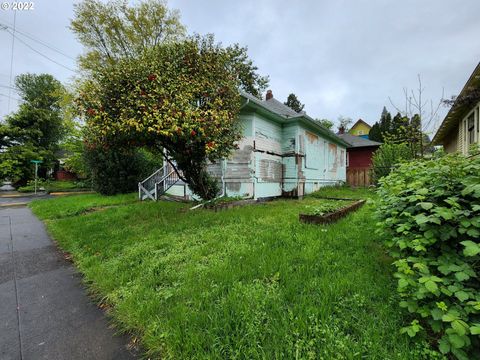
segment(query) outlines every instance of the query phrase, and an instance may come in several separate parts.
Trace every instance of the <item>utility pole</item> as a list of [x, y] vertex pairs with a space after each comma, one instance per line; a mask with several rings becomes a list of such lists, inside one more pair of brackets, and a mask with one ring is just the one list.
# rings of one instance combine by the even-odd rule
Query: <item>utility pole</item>
[[[8, 100], [7, 113], [11, 112], [10, 111], [11, 95], [12, 82], [13, 74], [13, 70], [14, 50], [15, 41], [16, 21], [16, 11], [14, 11], [13, 31], [12, 36], [11, 57], [10, 69], [10, 73], [9, 86], [10, 86], [8, 94]], [[7, 29], [6, 26], [5, 29]]]

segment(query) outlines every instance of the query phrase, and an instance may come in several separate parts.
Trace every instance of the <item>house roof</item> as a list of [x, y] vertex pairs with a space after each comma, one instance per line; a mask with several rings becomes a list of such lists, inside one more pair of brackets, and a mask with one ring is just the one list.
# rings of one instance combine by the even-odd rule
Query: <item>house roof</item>
[[264, 106], [265, 106], [275, 112], [284, 116], [289, 117], [296, 117], [305, 112], [298, 113], [286, 105], [279, 101], [274, 98], [272, 98], [267, 100], [263, 101]]
[[350, 144], [349, 148], [371, 147], [375, 146], [376, 147], [377, 147], [383, 144], [382, 143], [363, 138], [363, 137], [353, 135], [345, 133], [346, 134], [343, 134], [337, 135], [345, 141]]
[[458, 101], [470, 93], [471, 91], [480, 89], [480, 63], [478, 63], [476, 67], [465, 84], [453, 105], [444, 119], [432, 140], [432, 145], [439, 145], [452, 129], [455, 128], [460, 121], [471, 109], [471, 103]]
[[274, 120], [282, 123], [299, 122], [309, 127], [314, 129], [328, 139], [340, 145], [347, 147], [350, 145], [330, 130], [326, 128], [302, 111], [303, 112], [298, 113], [284, 104], [273, 98], [266, 100], [261, 100], [254, 96], [246, 92], [241, 90], [240, 94], [246, 101], [243, 103], [242, 108], [247, 106], [255, 108], [259, 110]]
[[371, 129], [371, 125], [370, 125], [363, 120], [361, 119], [359, 119], [350, 129], [350, 130], [352, 129], [359, 124], [363, 124], [367, 126], [370, 130]]

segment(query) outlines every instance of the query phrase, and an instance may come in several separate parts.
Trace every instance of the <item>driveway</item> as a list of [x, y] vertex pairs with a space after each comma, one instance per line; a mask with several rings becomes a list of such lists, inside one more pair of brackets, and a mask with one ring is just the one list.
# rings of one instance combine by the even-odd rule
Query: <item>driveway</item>
[[[0, 207], [0, 360], [33, 359], [72, 359], [134, 359], [133, 355], [126, 349], [128, 338], [115, 335], [115, 330], [111, 328], [104, 314], [90, 299], [81, 283], [81, 277], [57, 249], [47, 234], [43, 225], [24, 205], [13, 207]], [[0, 205], [12, 201], [12, 198], [0, 198]]]

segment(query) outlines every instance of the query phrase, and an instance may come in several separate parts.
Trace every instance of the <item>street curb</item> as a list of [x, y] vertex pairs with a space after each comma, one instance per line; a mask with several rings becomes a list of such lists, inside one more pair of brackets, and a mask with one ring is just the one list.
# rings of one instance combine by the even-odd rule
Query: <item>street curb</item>
[[11, 207], [15, 207], [26, 206], [29, 204], [26, 202], [19, 202], [17, 203], [12, 203], [0, 204], [0, 208]]
[[10, 194], [6, 194], [0, 195], [0, 198], [16, 198], [21, 197], [19, 198], [36, 197], [40, 197], [48, 195], [48, 194], [43, 192], [41, 193], [36, 194], [32, 193], [28, 193]]
[[49, 195], [53, 196], [57, 196], [74, 195], [89, 194], [93, 194], [96, 192], [92, 191], [79, 191], [77, 192], [53, 192], [49, 193]]

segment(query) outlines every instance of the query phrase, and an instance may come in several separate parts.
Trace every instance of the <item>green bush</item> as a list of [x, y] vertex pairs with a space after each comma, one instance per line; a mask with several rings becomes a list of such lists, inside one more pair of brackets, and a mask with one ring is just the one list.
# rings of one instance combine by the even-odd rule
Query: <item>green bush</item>
[[429, 336], [431, 341], [436, 343], [443, 354], [454, 354], [457, 359], [480, 359], [480, 282], [478, 276], [480, 269], [480, 158], [467, 158], [460, 155], [448, 155], [439, 159], [404, 163], [387, 176], [380, 180], [378, 215], [381, 219], [379, 230], [389, 238], [385, 241], [395, 261], [398, 290], [402, 299], [400, 306], [407, 308], [414, 318], [410, 325], [401, 331], [412, 337], [421, 334]]
[[118, 148], [91, 147], [85, 150], [85, 155], [86, 161], [91, 172], [93, 189], [104, 195], [112, 195], [120, 193], [128, 193], [136, 190], [138, 182], [149, 175], [154, 169], [158, 169], [161, 165], [162, 161], [160, 157], [146, 156], [146, 150]]
[[412, 154], [411, 150], [407, 144], [403, 143], [388, 143], [388, 142], [381, 145], [378, 150], [374, 153], [372, 158], [373, 168], [373, 180], [377, 183], [383, 177], [388, 175], [399, 163], [403, 161], [412, 159]]

